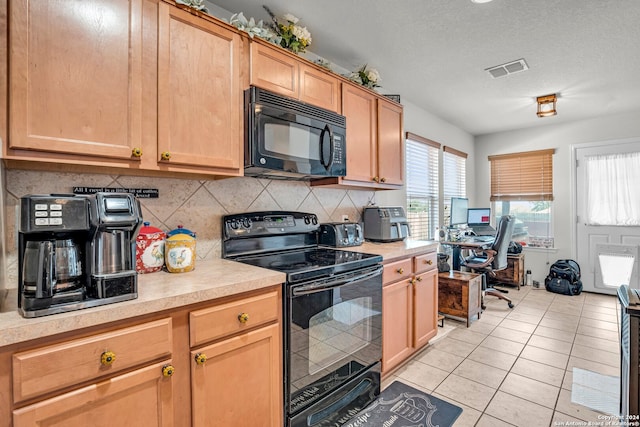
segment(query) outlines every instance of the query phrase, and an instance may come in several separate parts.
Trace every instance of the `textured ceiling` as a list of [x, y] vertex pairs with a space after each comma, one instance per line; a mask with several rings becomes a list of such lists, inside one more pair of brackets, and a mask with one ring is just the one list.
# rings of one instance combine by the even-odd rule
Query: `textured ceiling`
[[[395, 94], [474, 135], [551, 124], [631, 111], [640, 111], [640, 0], [495, 0], [486, 4], [475, 4], [468, 0], [286, 0], [212, 0], [215, 4], [231, 12], [242, 12], [248, 17], [269, 20], [261, 5], [266, 4], [277, 15], [288, 13], [296, 15], [312, 34], [313, 40], [310, 51], [348, 70], [355, 70], [365, 63], [378, 70], [382, 78], [380, 93]], [[484, 69], [521, 58], [527, 61], [530, 70], [494, 80]], [[558, 115], [550, 118], [537, 118], [534, 97], [559, 92]]]

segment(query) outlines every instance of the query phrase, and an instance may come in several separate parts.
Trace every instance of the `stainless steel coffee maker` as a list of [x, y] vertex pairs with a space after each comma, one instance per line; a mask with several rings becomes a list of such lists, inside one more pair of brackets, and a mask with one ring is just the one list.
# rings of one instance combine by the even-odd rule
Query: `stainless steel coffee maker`
[[19, 293], [18, 300], [19, 312], [25, 317], [36, 317], [137, 298], [137, 282], [135, 272], [135, 237], [142, 221], [139, 203], [131, 194], [99, 193], [89, 196], [62, 194], [28, 195], [21, 198], [18, 242], [19, 268]]
[[97, 298], [108, 298], [125, 294], [137, 294], [136, 249], [135, 242], [137, 234], [142, 224], [141, 208], [139, 202], [133, 195], [126, 193], [97, 193], [91, 201], [91, 217], [92, 235], [90, 261], [90, 284], [87, 291], [90, 297]]

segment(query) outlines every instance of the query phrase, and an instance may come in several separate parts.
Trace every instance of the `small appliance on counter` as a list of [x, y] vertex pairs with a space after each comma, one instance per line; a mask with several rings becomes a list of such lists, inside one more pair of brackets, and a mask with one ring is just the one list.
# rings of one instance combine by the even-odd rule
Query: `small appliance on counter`
[[135, 269], [135, 239], [142, 221], [141, 212], [138, 200], [132, 195], [124, 193], [96, 193], [95, 195], [85, 196], [61, 194], [41, 195], [28, 195], [21, 198], [20, 222], [18, 239], [19, 275], [18, 305], [20, 314], [26, 317], [36, 317], [75, 310], [137, 298], [137, 277]]
[[196, 234], [179, 224], [177, 228], [168, 232], [165, 244], [165, 263], [167, 271], [173, 273], [189, 272], [193, 270], [195, 266], [196, 248]]
[[324, 223], [320, 225], [318, 241], [319, 240], [319, 245], [339, 248], [340, 247], [345, 247], [360, 246], [364, 241], [363, 231], [361, 225], [357, 223], [341, 222], [335, 222], [333, 223]]
[[365, 207], [363, 216], [364, 220], [364, 239], [377, 242], [391, 242], [405, 240], [410, 234], [410, 229], [403, 207], [386, 207], [372, 206], [370, 207]]
[[136, 271], [139, 273], [150, 273], [160, 271], [164, 265], [165, 253], [165, 243], [166, 233], [159, 228], [151, 226], [149, 222], [144, 222], [136, 239]]

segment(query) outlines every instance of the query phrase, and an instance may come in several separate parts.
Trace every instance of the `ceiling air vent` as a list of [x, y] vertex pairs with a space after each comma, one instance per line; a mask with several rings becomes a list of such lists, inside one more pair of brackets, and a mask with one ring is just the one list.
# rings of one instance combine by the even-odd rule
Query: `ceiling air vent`
[[518, 60], [496, 66], [488, 68], [484, 70], [489, 72], [493, 78], [497, 78], [527, 70], [528, 66], [524, 59], [520, 59]]

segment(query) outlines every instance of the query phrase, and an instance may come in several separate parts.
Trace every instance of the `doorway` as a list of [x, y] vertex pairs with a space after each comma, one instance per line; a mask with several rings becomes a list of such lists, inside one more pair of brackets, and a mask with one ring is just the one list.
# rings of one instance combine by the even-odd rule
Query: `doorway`
[[[620, 171], [630, 159], [640, 158], [640, 138], [576, 145], [571, 148], [575, 166], [576, 187], [575, 198], [576, 228], [575, 232], [576, 260], [581, 268], [583, 287], [585, 291], [614, 295], [619, 285], [627, 284], [632, 288], [640, 288], [638, 269], [638, 250], [640, 243], [640, 216], [633, 214], [633, 205], [629, 211], [623, 205], [628, 202], [628, 197], [618, 197], [622, 194], [621, 186], [640, 183], [632, 176], [622, 174], [623, 178], [611, 176], [608, 171]], [[628, 279], [628, 283], [617, 283]]]

